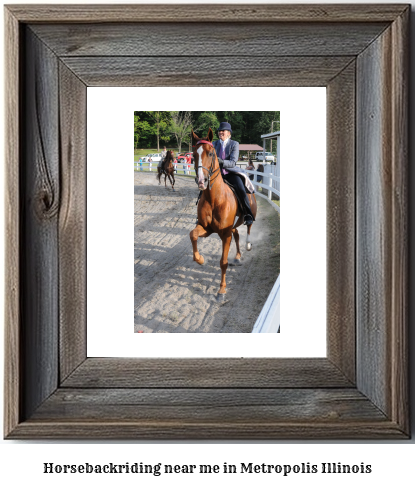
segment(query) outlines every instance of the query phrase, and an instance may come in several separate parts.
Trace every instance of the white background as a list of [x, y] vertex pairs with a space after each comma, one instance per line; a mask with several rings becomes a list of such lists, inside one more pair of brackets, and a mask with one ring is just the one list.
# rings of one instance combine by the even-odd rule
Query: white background
[[[413, 461], [415, 454], [414, 442], [399, 443], [395, 442], [350, 442], [314, 443], [304, 442], [222, 443], [187, 443], [172, 442], [168, 443], [134, 442], [129, 443], [59, 442], [34, 442], [0, 441], [0, 482], [31, 486], [67, 486], [92, 484], [90, 477], [83, 475], [70, 476], [42, 475], [43, 462], [67, 463], [96, 462], [144, 462], [211, 464], [250, 462], [276, 464], [311, 462], [340, 462], [353, 464], [363, 462], [372, 465], [373, 475], [301, 475], [289, 476], [283, 479], [274, 475], [234, 475], [203, 475], [173, 475], [162, 477], [102, 476], [93, 480], [105, 486], [121, 483], [125, 486], [169, 486], [179, 484], [183, 486], [203, 486], [236, 482], [241, 486], [250, 486], [254, 483], [273, 488], [281, 481], [285, 486], [310, 485], [348, 487], [352, 484], [360, 486], [380, 483], [390, 485], [400, 484], [410, 486], [414, 481]], [[414, 77], [415, 56], [414, 41], [412, 40], [411, 94], [414, 94]], [[414, 243], [414, 221], [411, 215], [410, 240]], [[411, 100], [411, 123], [414, 128], [414, 106]], [[412, 142], [410, 166], [414, 165], [414, 148]], [[411, 173], [411, 195], [415, 188], [414, 178]], [[411, 352], [415, 351], [413, 335], [411, 341]], [[0, 298], [2, 307], [4, 292], [0, 289]], [[409, 303], [415, 302], [412, 290]], [[387, 3], [367, 0], [364, 3]], [[331, 0], [322, 3], [344, 3]], [[0, 361], [1, 375], [3, 379], [3, 365]], [[0, 131], [1, 140], [4, 145], [3, 131]], [[414, 32], [414, 19], [412, 15], [412, 31]], [[0, 344], [0, 353], [3, 354], [3, 344]], [[0, 208], [0, 218], [5, 214]], [[93, 3], [109, 3], [102, 0]], [[240, 0], [231, 3], [246, 3]], [[303, 0], [296, 3], [311, 3]], [[412, 374], [411, 385], [415, 386]], [[414, 272], [411, 268], [411, 281]], [[412, 359], [412, 372], [415, 363]], [[414, 10], [415, 0], [411, 2]], [[0, 203], [3, 208], [3, 198]], [[411, 209], [414, 203], [411, 199]]]
[[[87, 235], [88, 357], [123, 357], [127, 356], [168, 357], [326, 357], [326, 288], [325, 284], [326, 268], [326, 89], [321, 87], [313, 88], [203, 87], [203, 98], [198, 87], [142, 88], [87, 88], [88, 112]], [[281, 247], [281, 334], [133, 334], [134, 285], [133, 276], [134, 236], [133, 219], [134, 212], [132, 130], [134, 110], [255, 110], [260, 111], [281, 110], [281, 168], [282, 190]], [[182, 105], [185, 99], [193, 100], [188, 108]], [[252, 227], [252, 238], [255, 252], [255, 226]], [[192, 251], [189, 239], [189, 256]]]

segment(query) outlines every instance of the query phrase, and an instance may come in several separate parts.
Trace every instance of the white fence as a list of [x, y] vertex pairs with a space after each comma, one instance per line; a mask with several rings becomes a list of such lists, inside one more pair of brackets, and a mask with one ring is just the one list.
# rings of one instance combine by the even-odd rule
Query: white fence
[[[264, 165], [264, 173], [252, 170], [244, 170], [249, 174], [255, 175], [252, 181], [256, 190], [258, 190], [258, 187], [268, 190], [266, 195], [263, 194], [257, 191], [256, 196], [257, 195], [268, 200], [271, 205], [280, 213], [280, 207], [272, 201], [272, 195], [275, 194], [280, 198], [280, 186], [279, 165]], [[144, 162], [135, 161], [134, 166], [136, 171], [157, 171], [158, 162]], [[176, 174], [191, 175], [196, 175], [193, 165], [179, 163], [174, 165]]]
[[[135, 161], [134, 166], [136, 171], [153, 171], [157, 172], [158, 162], [143, 162]], [[175, 169], [175, 173], [179, 174], [190, 175], [195, 175], [195, 172], [193, 166], [188, 164], [179, 163], [174, 165]]]
[[279, 275], [256, 322], [251, 333], [276, 333], [280, 332], [280, 275]]
[[[251, 333], [280, 333], [280, 275], [279, 275], [255, 324]], [[255, 194], [268, 200], [271, 205], [280, 213], [280, 207], [272, 201], [272, 194], [277, 195], [280, 199], [280, 178], [279, 163], [276, 165], [264, 165], [264, 173], [251, 170], [245, 170], [250, 174], [254, 175], [253, 183], [256, 190], [260, 187], [267, 189], [267, 196], [257, 191]], [[257, 181], [261, 179], [262, 175], [262, 181]]]
[[277, 195], [280, 199], [280, 177], [278, 174], [278, 167], [274, 165], [266, 165], [264, 168], [264, 173], [252, 170], [244, 170], [248, 173], [254, 175], [253, 181], [252, 181], [256, 190], [260, 187], [267, 190], [267, 196], [257, 191], [256, 195], [267, 199], [272, 206], [280, 213], [280, 207], [272, 201], [272, 194]]

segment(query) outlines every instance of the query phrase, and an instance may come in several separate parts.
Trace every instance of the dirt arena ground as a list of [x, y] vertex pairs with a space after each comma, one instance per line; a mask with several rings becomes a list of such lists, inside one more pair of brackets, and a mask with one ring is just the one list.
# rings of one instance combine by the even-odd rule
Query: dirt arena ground
[[[154, 173], [134, 172], [134, 195], [135, 199], [134, 222], [134, 281], [134, 331], [146, 333], [169, 333], [176, 332], [199, 333], [203, 332], [226, 333], [250, 333], [261, 310], [280, 272], [280, 217], [272, 206], [258, 196], [258, 216], [251, 229], [252, 251], [245, 250], [246, 226], [239, 227], [243, 266], [229, 266], [227, 272], [227, 292], [225, 303], [218, 303], [216, 297], [219, 287], [221, 275], [219, 263], [222, 250], [221, 241], [216, 234], [198, 240], [198, 248], [207, 263], [202, 267], [193, 261], [189, 233], [194, 227], [197, 213], [195, 204], [199, 193], [193, 178], [176, 176], [176, 192], [164, 188], [164, 182], [159, 186]], [[230, 264], [237, 253], [233, 240], [228, 258]]]

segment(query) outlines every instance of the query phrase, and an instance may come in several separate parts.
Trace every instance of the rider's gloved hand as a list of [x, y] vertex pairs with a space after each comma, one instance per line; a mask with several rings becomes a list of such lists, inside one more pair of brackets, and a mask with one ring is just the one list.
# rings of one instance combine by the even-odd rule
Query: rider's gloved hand
[[218, 158], [218, 161], [221, 169], [223, 168], [224, 160], [220, 158]]

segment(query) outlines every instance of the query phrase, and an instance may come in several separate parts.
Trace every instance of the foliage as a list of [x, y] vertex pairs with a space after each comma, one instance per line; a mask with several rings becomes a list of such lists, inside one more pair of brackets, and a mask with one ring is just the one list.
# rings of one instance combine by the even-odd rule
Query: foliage
[[169, 128], [171, 123], [171, 113], [166, 111], [150, 111], [146, 113], [149, 114], [148, 115], [154, 123], [154, 128], [156, 136], [157, 146], [157, 152], [160, 152], [160, 141], [167, 142], [169, 141], [170, 137], [168, 133]]
[[[228, 121], [232, 127], [232, 139], [236, 140], [242, 144], [257, 144], [262, 146], [261, 135], [274, 131], [280, 130], [280, 112], [276, 111], [196, 111], [188, 112], [184, 111], [166, 112], [134, 112], [134, 148], [159, 148], [160, 144], [168, 146], [175, 145], [181, 150], [182, 144], [190, 143], [190, 135], [192, 128], [199, 137], [206, 137], [209, 128], [212, 128], [216, 140], [217, 136], [217, 129], [221, 121]], [[275, 152], [275, 143], [272, 148]]]
[[139, 112], [134, 112], [134, 149], [138, 149], [139, 141], [145, 139], [150, 136], [154, 135], [154, 129], [152, 125], [146, 120], [142, 120], [140, 117]]
[[217, 117], [216, 112], [192, 112], [192, 116], [194, 121], [193, 131], [200, 137], [206, 136], [210, 127], [216, 133], [215, 129], [219, 126], [219, 122]]
[[191, 112], [171, 112], [171, 122], [170, 129], [171, 133], [176, 139], [179, 152], [181, 152], [181, 146], [183, 142], [189, 142], [190, 138], [192, 123], [192, 117]]

